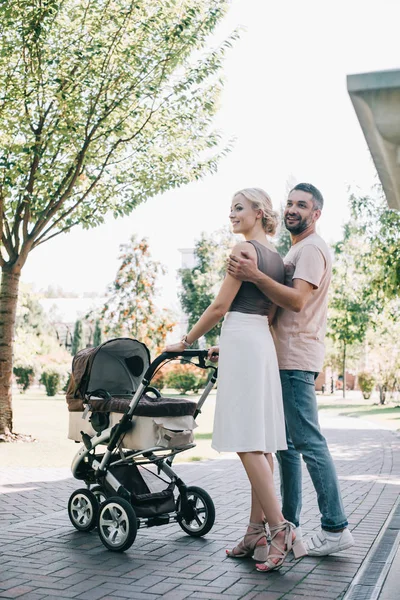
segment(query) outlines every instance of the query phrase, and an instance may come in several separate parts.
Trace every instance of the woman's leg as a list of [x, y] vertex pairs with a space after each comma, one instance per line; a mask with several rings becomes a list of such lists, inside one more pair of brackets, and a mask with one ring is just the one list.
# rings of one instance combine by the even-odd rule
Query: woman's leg
[[[283, 517], [275, 491], [273, 479], [273, 475], [269, 459], [265, 460], [264, 454], [260, 452], [246, 452], [242, 453], [238, 453], [245, 469], [259, 504], [269, 524], [272, 536], [270, 553], [267, 561], [257, 565], [257, 570], [268, 571], [278, 568], [282, 565], [287, 553], [293, 546], [296, 537], [289, 524]], [[305, 554], [304, 548], [296, 550], [297, 558]], [[254, 507], [257, 511], [257, 502]]]
[[[267, 538], [265, 527], [265, 515], [253, 486], [251, 486], [251, 506], [249, 524], [245, 535], [242, 541], [235, 547], [231, 551], [227, 551], [228, 556], [237, 557], [253, 556], [257, 561], [265, 561], [268, 555]], [[264, 455], [268, 461], [272, 460], [272, 455]]]
[[[275, 491], [272, 470], [268, 458], [265, 461], [265, 455], [261, 452], [240, 452], [238, 454], [242, 462], [259, 503], [267, 521], [272, 528], [284, 520]], [[257, 502], [255, 508], [257, 511]]]
[[[257, 523], [262, 523], [266, 521], [265, 515], [262, 508], [254, 489], [251, 485], [251, 505], [250, 522]], [[271, 453], [265, 453], [265, 457], [268, 462], [272, 473], [273, 474], [274, 467], [273, 458]]]
[[263, 523], [265, 518], [264, 512], [252, 485], [251, 487], [251, 503], [250, 522], [255, 523]]

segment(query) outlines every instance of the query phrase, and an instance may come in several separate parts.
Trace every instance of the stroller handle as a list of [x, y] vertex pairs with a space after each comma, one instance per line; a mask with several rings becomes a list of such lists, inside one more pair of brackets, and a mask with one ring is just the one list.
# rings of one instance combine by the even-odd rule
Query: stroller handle
[[149, 382], [155, 371], [161, 363], [169, 359], [181, 357], [184, 358], [192, 358], [197, 357], [204, 360], [208, 357], [208, 350], [202, 350], [194, 349], [192, 350], [186, 350], [179, 352], [164, 352], [157, 357], [150, 365], [145, 373], [144, 378]]

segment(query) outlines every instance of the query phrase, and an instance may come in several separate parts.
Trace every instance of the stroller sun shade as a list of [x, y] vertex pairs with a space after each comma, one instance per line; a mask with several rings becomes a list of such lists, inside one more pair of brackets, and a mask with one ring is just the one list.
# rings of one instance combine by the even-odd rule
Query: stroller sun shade
[[112, 395], [133, 395], [136, 391], [149, 365], [150, 361], [149, 353], [147, 347], [139, 341], [127, 338], [122, 338], [109, 341], [100, 346], [94, 357], [90, 370], [86, 391], [89, 393], [99, 389], [105, 390]]

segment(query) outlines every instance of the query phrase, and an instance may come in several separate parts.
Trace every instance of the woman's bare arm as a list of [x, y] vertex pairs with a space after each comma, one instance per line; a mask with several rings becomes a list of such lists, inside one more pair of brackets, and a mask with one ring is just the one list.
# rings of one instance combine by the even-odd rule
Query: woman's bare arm
[[[227, 274], [216, 298], [204, 312], [197, 322], [189, 332], [186, 337], [187, 343], [191, 344], [209, 331], [223, 318], [230, 307], [242, 283], [242, 282]], [[239, 256], [243, 249], [249, 250], [247, 243], [243, 242], [236, 245], [232, 251], [232, 255]], [[166, 351], [180, 351], [185, 348], [181, 342], [180, 343], [167, 346]], [[250, 247], [250, 252], [253, 250], [255, 255], [255, 251]]]

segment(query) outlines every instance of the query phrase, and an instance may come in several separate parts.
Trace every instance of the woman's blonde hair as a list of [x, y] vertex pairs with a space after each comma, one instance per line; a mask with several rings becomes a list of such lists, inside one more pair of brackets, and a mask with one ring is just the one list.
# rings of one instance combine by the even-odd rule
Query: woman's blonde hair
[[269, 235], [274, 235], [277, 229], [279, 220], [279, 216], [277, 212], [273, 210], [272, 202], [270, 197], [263, 189], [257, 188], [246, 188], [236, 192], [233, 197], [235, 197], [240, 194], [244, 196], [252, 205], [255, 210], [262, 210], [262, 226], [265, 232]]

